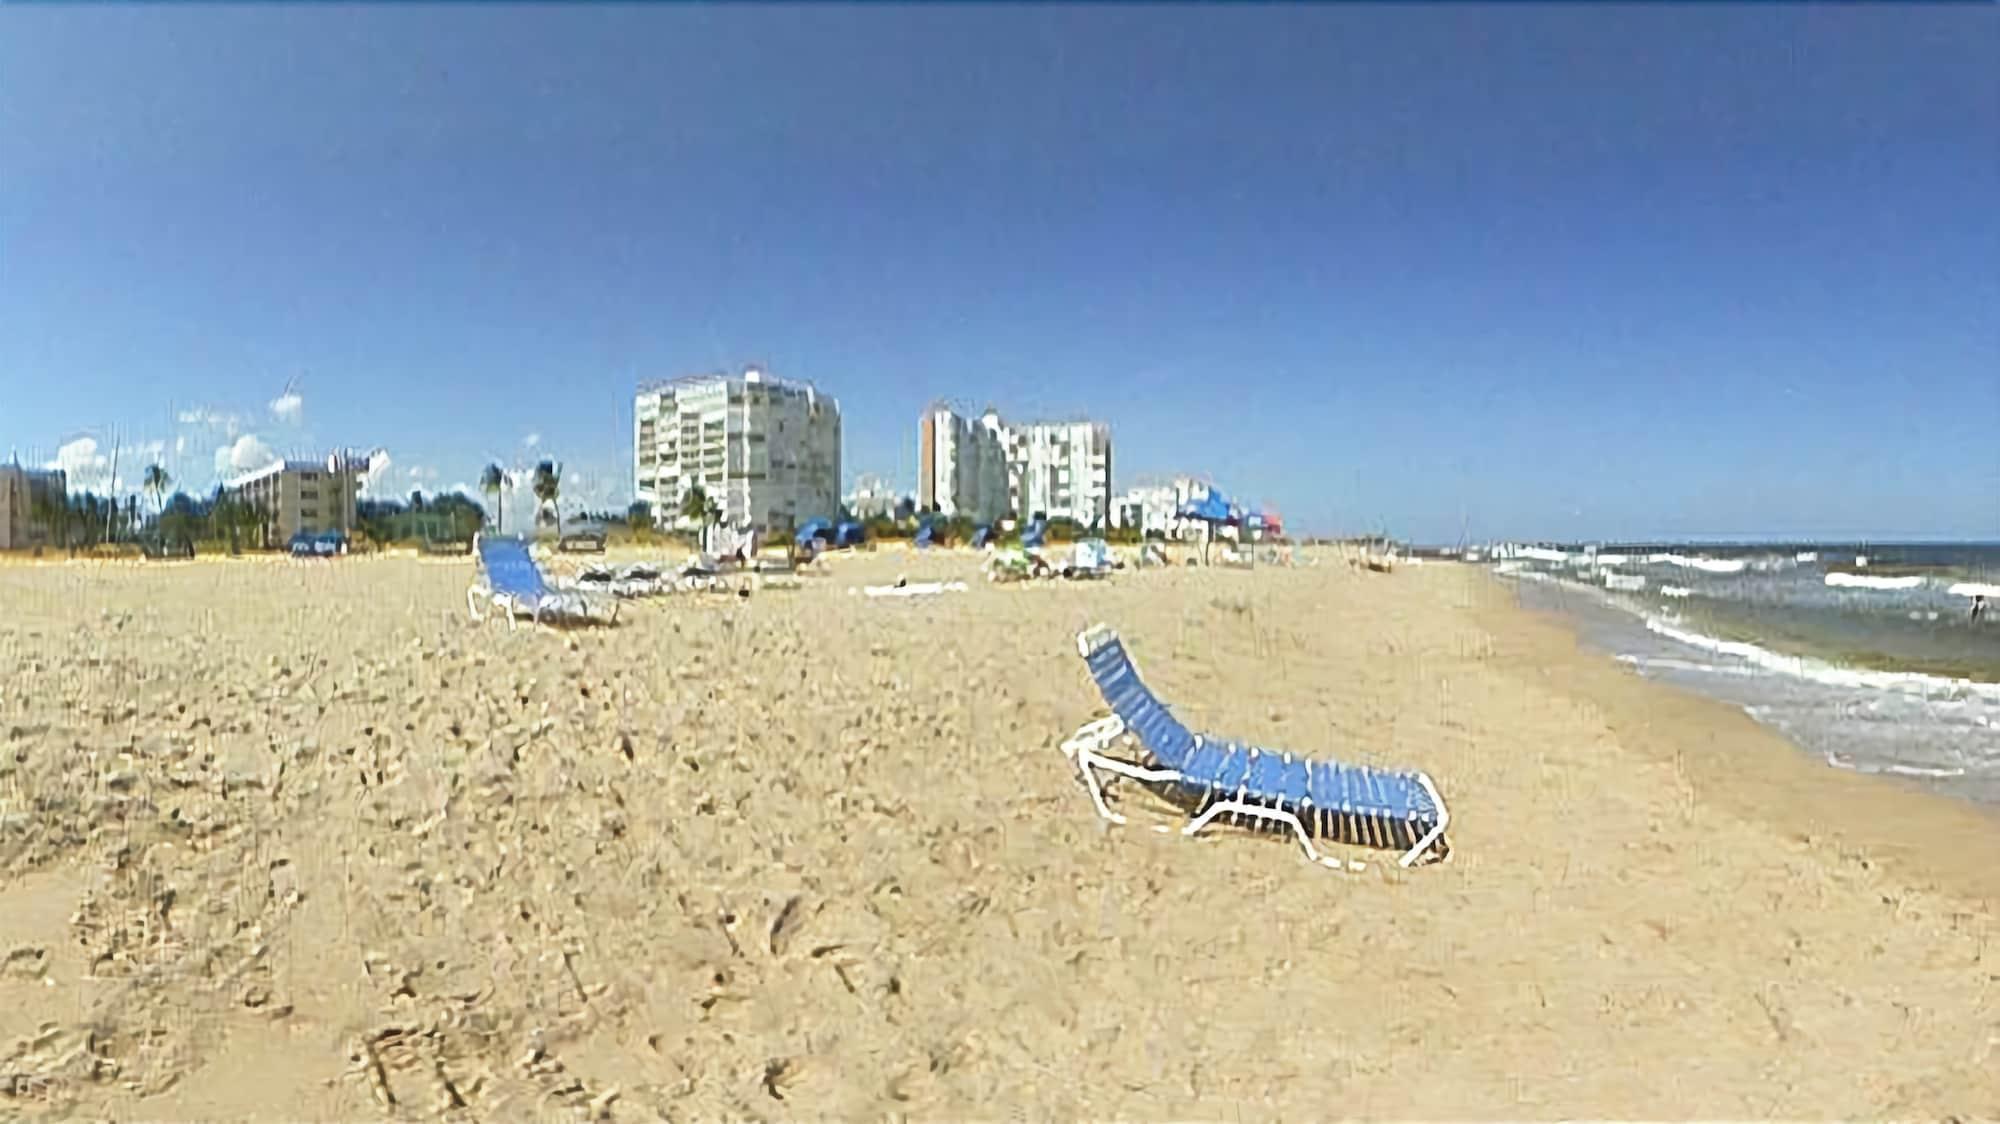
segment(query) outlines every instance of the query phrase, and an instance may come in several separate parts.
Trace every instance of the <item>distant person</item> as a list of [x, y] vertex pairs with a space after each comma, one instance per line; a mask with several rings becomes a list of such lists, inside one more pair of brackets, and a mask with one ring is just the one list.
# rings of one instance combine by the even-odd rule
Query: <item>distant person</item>
[[1981, 619], [1986, 609], [1986, 596], [1981, 594], [1974, 596], [1971, 609], [1971, 620], [1975, 623]]

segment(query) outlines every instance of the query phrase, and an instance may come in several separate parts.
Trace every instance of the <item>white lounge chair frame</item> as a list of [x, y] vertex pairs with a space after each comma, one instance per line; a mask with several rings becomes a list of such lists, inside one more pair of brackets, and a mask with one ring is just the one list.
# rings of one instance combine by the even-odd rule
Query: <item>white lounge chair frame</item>
[[[1183, 774], [1176, 769], [1149, 768], [1106, 752], [1121, 740], [1131, 742], [1124, 721], [1115, 714], [1083, 724], [1060, 747], [1079, 773], [1101, 818], [1123, 826], [1128, 817], [1109, 809], [1097, 770], [1149, 784], [1182, 782]], [[1235, 800], [1217, 801], [1183, 827], [1180, 834], [1191, 838], [1224, 813], [1290, 827], [1310, 862], [1340, 870], [1342, 861], [1320, 855], [1303, 823], [1291, 811], [1250, 802], [1245, 791], [1240, 789]], [[1409, 868], [1445, 833], [1449, 820], [1448, 808], [1428, 775], [1420, 772], [1414, 776], [1439, 811], [1436, 824], [1397, 860], [1399, 866]], [[1078, 636], [1078, 652], [1088, 659], [1093, 629]], [[1125, 657], [1138, 666], [1128, 650]], [[1203, 740], [1196, 734], [1197, 746]]]

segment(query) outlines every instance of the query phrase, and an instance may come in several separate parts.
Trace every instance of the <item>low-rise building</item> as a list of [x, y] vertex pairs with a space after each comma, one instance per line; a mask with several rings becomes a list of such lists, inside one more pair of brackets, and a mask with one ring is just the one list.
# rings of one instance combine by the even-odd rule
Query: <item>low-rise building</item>
[[336, 452], [323, 460], [278, 460], [263, 468], [224, 481], [222, 490], [263, 513], [262, 546], [281, 548], [299, 533], [317, 534], [332, 531], [350, 535], [357, 524], [355, 505], [361, 482], [368, 469], [369, 457]]
[[1210, 488], [1208, 483], [1189, 476], [1179, 476], [1169, 482], [1136, 485], [1120, 495], [1113, 506], [1113, 526], [1138, 530], [1142, 535], [1179, 540], [1192, 540], [1202, 537], [1204, 523], [1182, 518], [1179, 513], [1188, 505], [1206, 496]]
[[67, 504], [66, 477], [62, 471], [26, 469], [17, 464], [0, 465], [0, 550], [27, 549], [48, 545], [53, 541], [53, 530], [41, 514], [44, 503]]
[[845, 506], [853, 518], [860, 520], [893, 517], [900, 498], [892, 485], [878, 476], [871, 474], [862, 474], [856, 478], [854, 486], [845, 499]]

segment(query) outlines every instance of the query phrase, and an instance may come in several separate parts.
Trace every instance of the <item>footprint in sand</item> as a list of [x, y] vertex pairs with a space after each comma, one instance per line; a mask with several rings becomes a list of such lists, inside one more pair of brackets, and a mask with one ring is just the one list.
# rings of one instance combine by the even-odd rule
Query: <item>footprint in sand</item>
[[10, 950], [0, 961], [0, 978], [39, 978], [44, 975], [49, 961], [48, 949], [37, 946], [21, 946]]

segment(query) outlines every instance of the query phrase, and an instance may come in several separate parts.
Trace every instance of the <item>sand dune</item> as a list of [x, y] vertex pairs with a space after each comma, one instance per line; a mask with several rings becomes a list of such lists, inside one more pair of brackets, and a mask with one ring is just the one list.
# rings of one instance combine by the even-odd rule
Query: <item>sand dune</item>
[[[1738, 714], [1641, 682], [1508, 604], [1503, 589], [1472, 568], [1151, 571], [1056, 588], [987, 585], [970, 555], [841, 557], [799, 590], [630, 604], [613, 630], [557, 632], [467, 624], [467, 564], [403, 559], [0, 568], [0, 1117], [94, 1115], [174, 1119], [995, 1117], [1248, 1118], [1861, 1117], [1991, 1112], [2000, 1102], [2000, 998], [1994, 821], [1980, 811], [1818, 767]], [[1295, 749], [1430, 770], [1454, 811], [1452, 861], [1404, 872], [1387, 853], [1338, 848], [1362, 873], [1315, 869], [1285, 840], [1227, 832], [1191, 841], [1146, 829], [1178, 821], [1143, 792], [1119, 790], [1130, 827], [1099, 822], [1056, 744], [1100, 709], [1071, 637], [1098, 619], [1120, 628], [1153, 684], [1192, 724]], [[897, 578], [973, 581], [949, 597], [871, 600], [845, 590]]]

